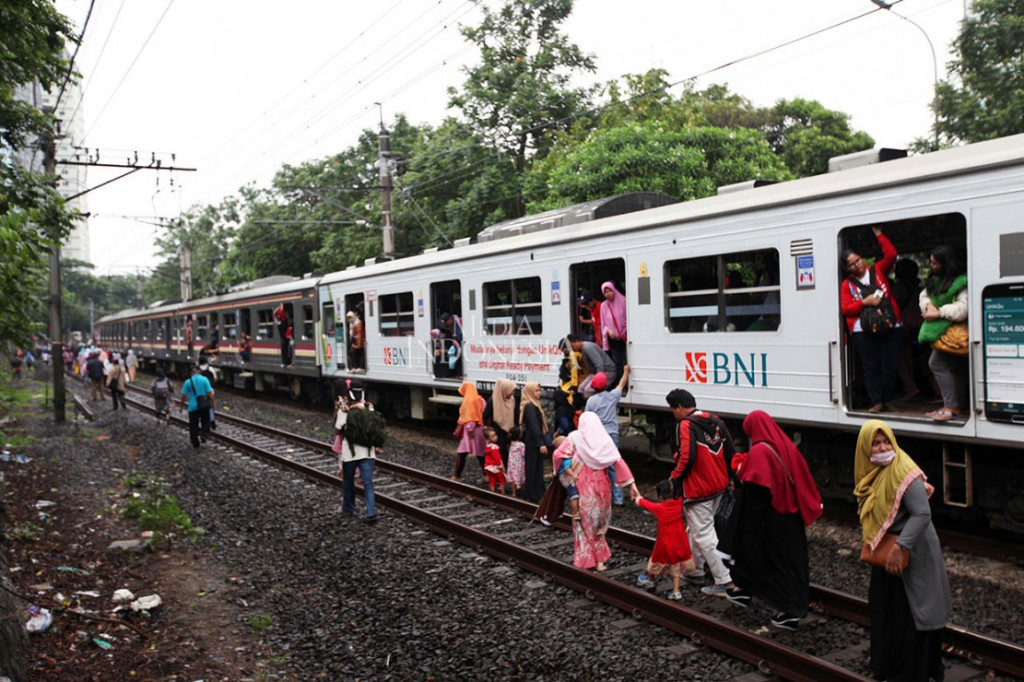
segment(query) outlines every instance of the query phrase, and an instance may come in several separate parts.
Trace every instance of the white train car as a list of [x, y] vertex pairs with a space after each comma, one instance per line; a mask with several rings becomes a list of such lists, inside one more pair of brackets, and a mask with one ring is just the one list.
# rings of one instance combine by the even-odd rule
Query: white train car
[[[868, 416], [857, 359], [850, 350], [840, 309], [841, 251], [851, 247], [866, 258], [880, 256], [871, 227], [879, 226], [903, 256], [926, 267], [929, 250], [946, 243], [966, 253], [969, 295], [971, 411], [965, 417], [938, 423], [925, 416], [931, 406], [895, 404], [881, 416], [918, 448], [933, 480], [941, 480], [947, 505], [969, 509], [979, 506], [1006, 510], [1011, 523], [1024, 524], [1019, 442], [1024, 414], [1024, 303], [1024, 135], [487, 242], [339, 272], [322, 278], [318, 286], [320, 318], [318, 357], [323, 375], [336, 378], [363, 375], [371, 382], [391, 386], [391, 396], [414, 417], [430, 415], [432, 402], [452, 402], [457, 385], [463, 378], [485, 386], [500, 377], [556, 385], [560, 338], [579, 329], [576, 296], [608, 279], [624, 287], [628, 305], [628, 361], [634, 370], [623, 408], [647, 413], [652, 422], [665, 413], [665, 393], [684, 386], [697, 396], [700, 407], [737, 419], [759, 407], [798, 432], [823, 488], [850, 489], [851, 437]], [[434, 357], [431, 335], [444, 312], [461, 319], [461, 366], [447, 371]], [[363, 310], [366, 335], [366, 368], [349, 368], [343, 310]], [[990, 480], [980, 487], [974, 479], [980, 471]]]

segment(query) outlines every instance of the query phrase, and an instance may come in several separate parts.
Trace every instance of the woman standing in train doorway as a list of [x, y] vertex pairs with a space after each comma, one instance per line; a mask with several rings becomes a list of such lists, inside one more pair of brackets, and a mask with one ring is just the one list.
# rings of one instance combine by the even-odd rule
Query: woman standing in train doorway
[[627, 325], [626, 318], [626, 298], [616, 287], [612, 280], [602, 283], [602, 294], [605, 299], [600, 308], [600, 319], [602, 342], [602, 348], [610, 355], [617, 369], [617, 376], [621, 377], [623, 367], [626, 362]]
[[[951, 607], [950, 589], [937, 535], [932, 524], [928, 500], [933, 490], [922, 471], [908, 454], [899, 448], [894, 433], [883, 420], [869, 420], [861, 428], [856, 447], [854, 495], [857, 499], [863, 539], [874, 550], [888, 534], [899, 536], [887, 555], [885, 568], [872, 566], [868, 596], [870, 617], [870, 667], [876, 679], [921, 682], [943, 679], [943, 667], [940, 654], [941, 638]], [[902, 569], [905, 554], [909, 554], [909, 563]]]

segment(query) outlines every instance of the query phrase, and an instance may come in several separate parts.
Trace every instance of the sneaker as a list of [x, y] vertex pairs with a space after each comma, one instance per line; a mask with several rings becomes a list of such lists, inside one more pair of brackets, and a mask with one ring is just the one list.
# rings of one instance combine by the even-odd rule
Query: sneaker
[[706, 575], [702, 572], [683, 573], [682, 577], [685, 581], [691, 584], [702, 586], [706, 583]]
[[666, 599], [673, 601], [682, 601], [682, 595], [680, 591], [669, 591], [666, 595]]
[[705, 595], [718, 597], [727, 598], [727, 593], [730, 588], [728, 586], [715, 584], [716, 585], [708, 585], [701, 588], [701, 593]]
[[745, 608], [750, 606], [752, 599], [750, 594], [736, 587], [726, 589], [726, 597], [730, 603]]
[[770, 618], [770, 625], [775, 628], [793, 631], [798, 629], [800, 618], [784, 612], [779, 612]]
[[542, 516], [539, 520], [541, 524], [545, 526], [549, 527], [553, 524], [548, 520], [547, 516]]
[[646, 588], [651, 588], [655, 587], [655, 582], [649, 578], [647, 574], [642, 573], [638, 577], [636, 582], [639, 587]]

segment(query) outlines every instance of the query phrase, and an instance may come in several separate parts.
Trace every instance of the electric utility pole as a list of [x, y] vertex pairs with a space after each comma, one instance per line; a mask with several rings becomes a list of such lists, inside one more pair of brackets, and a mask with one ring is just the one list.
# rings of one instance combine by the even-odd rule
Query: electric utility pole
[[[60, 423], [65, 421], [65, 392], [63, 370], [63, 346], [61, 304], [60, 241], [57, 225], [48, 225], [54, 242], [49, 258], [49, 294], [48, 298], [49, 320], [49, 336], [52, 372], [54, 416], [55, 422]], [[48, 178], [56, 184], [56, 144], [52, 135], [48, 134], [43, 140], [44, 150], [44, 168]]]

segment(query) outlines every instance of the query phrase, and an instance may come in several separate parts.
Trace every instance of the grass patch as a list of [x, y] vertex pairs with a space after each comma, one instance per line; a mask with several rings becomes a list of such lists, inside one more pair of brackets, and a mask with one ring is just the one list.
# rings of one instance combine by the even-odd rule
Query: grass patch
[[6, 433], [2, 435], [3, 447], [6, 449], [24, 449], [38, 442], [38, 438], [31, 435], [16, 433]]
[[254, 633], [258, 633], [266, 631], [271, 625], [273, 621], [273, 617], [269, 615], [254, 616], [256, 615], [247, 618], [246, 622]]
[[8, 541], [37, 542], [43, 537], [43, 529], [39, 526], [31, 522], [27, 522], [11, 527], [5, 534]]
[[125, 518], [137, 520], [141, 531], [151, 531], [152, 535], [146, 541], [152, 548], [168, 548], [178, 539], [193, 541], [205, 533], [203, 529], [193, 525], [189, 516], [180, 507], [175, 498], [166, 492], [166, 484], [160, 479], [136, 472], [128, 472], [121, 476], [121, 483], [129, 489], [129, 497], [121, 513]]

